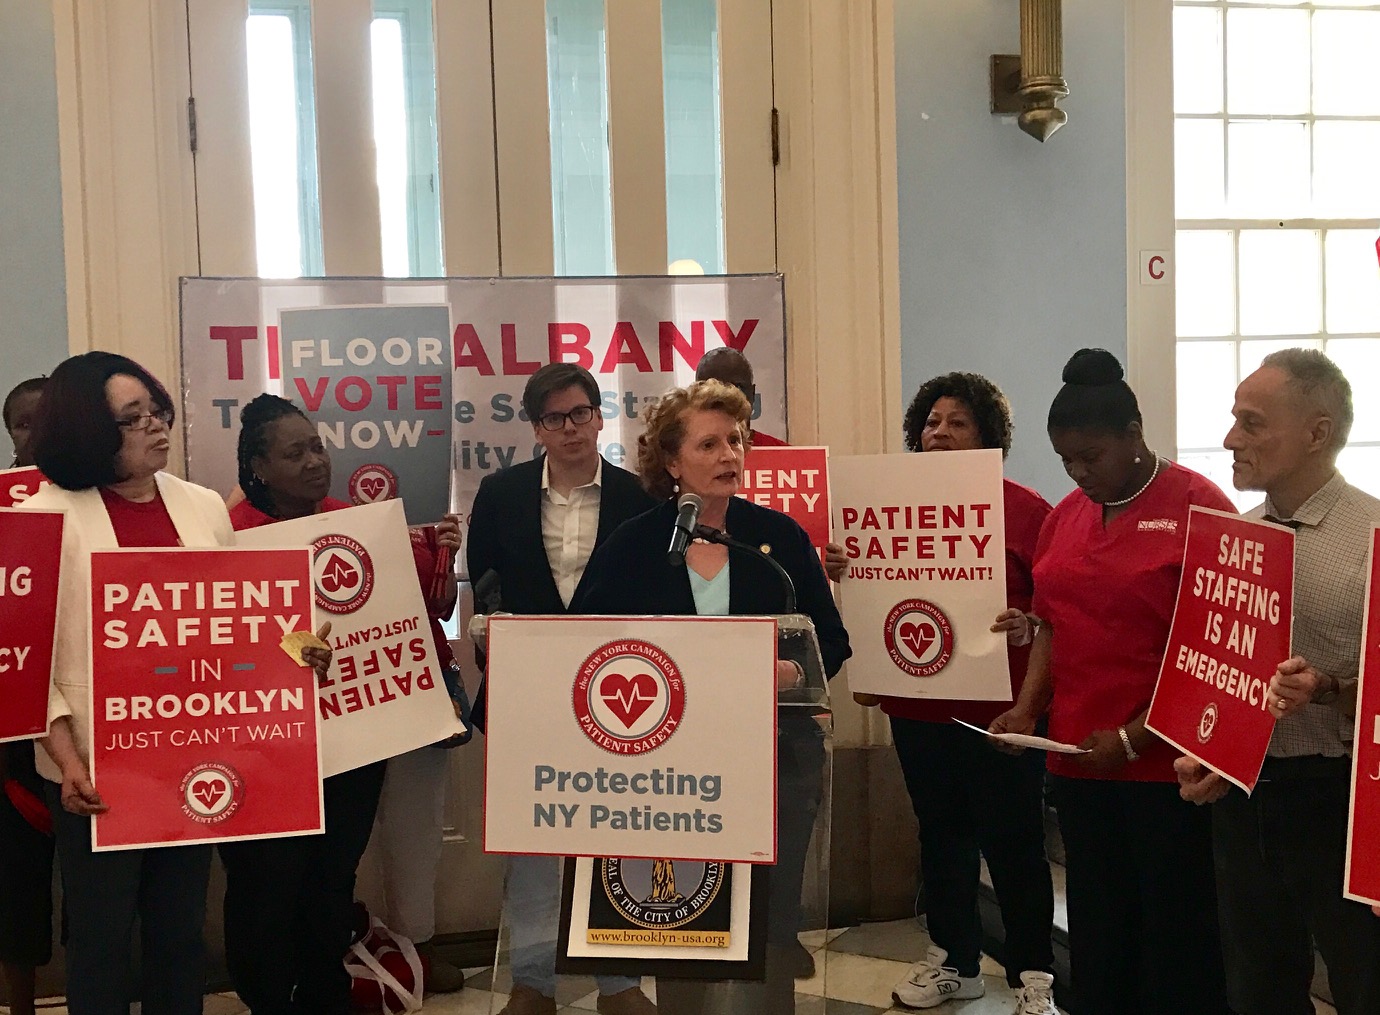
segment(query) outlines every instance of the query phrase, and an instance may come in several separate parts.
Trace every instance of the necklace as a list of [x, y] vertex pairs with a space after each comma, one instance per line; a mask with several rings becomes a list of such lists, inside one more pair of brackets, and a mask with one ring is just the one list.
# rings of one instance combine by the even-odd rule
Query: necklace
[[1114, 508], [1124, 506], [1130, 503], [1144, 493], [1158, 475], [1163, 460], [1156, 453], [1155, 458], [1155, 464], [1152, 474], [1146, 482], [1134, 493], [1128, 497], [1121, 500], [1104, 502], [1103, 508]]

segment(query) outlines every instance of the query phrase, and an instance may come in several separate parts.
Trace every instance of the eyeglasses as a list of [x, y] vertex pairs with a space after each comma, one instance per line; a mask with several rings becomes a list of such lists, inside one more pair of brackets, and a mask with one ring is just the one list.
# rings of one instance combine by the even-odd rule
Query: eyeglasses
[[166, 427], [170, 427], [175, 416], [174, 411], [170, 408], [164, 408], [151, 413], [138, 415], [116, 420], [117, 426], [125, 430], [142, 432], [150, 429], [154, 420], [158, 420]]
[[559, 431], [564, 429], [567, 419], [576, 426], [581, 426], [590, 422], [594, 417], [597, 407], [590, 405], [581, 405], [567, 412], [552, 412], [541, 415], [538, 420], [543, 429], [550, 431]]

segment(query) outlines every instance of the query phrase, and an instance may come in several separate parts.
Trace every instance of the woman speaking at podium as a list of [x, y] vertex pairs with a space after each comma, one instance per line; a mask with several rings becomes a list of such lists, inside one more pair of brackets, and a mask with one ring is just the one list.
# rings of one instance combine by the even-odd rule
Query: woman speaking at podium
[[[770, 554], [790, 576], [797, 590], [798, 610], [813, 622], [827, 676], [832, 677], [851, 653], [848, 636], [834, 602], [819, 557], [802, 528], [788, 516], [739, 498], [751, 405], [738, 389], [710, 379], [671, 391], [645, 412], [646, 432], [639, 438], [638, 469], [643, 486], [662, 504], [620, 526], [591, 558], [582, 588], [571, 605], [573, 613], [628, 615], [771, 615], [787, 611], [787, 594], [779, 575], [765, 560], [697, 539], [685, 546], [683, 567], [669, 559], [668, 546], [678, 521], [678, 499], [691, 493], [703, 502], [697, 522]], [[778, 762], [778, 863], [771, 871], [766, 984], [751, 1010], [770, 1014], [794, 1012], [793, 972], [805, 858], [821, 796], [824, 747], [821, 727], [803, 710], [790, 710], [779, 721]], [[664, 1013], [695, 1011], [694, 1002], [679, 1005], [680, 984], [658, 985], [658, 1004]], [[778, 660], [776, 674], [779, 689], [793, 688], [804, 674], [794, 661]]]

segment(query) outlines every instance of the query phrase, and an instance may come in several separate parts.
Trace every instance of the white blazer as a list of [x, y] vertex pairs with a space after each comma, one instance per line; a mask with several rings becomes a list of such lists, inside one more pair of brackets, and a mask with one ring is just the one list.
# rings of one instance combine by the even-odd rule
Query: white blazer
[[[48, 726], [61, 717], [70, 716], [76, 747], [81, 758], [89, 764], [91, 730], [89, 637], [90, 617], [90, 552], [119, 546], [99, 489], [68, 491], [50, 483], [20, 506], [26, 509], [65, 512], [52, 682], [50, 686]], [[183, 546], [203, 548], [234, 545], [234, 534], [222, 498], [211, 490], [160, 472], [155, 477], [160, 493]], [[61, 773], [44, 750], [35, 751], [39, 773], [51, 781], [61, 783]]]

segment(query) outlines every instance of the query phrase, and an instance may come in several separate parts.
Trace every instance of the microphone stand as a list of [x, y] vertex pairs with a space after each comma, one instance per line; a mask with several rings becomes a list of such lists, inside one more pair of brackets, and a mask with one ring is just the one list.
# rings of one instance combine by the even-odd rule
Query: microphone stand
[[742, 542], [731, 537], [723, 531], [703, 525], [696, 525], [693, 537], [715, 544], [722, 545], [731, 549], [747, 553], [764, 561], [772, 567], [781, 579], [786, 600], [785, 614], [795, 614], [797, 611], [795, 586], [789, 574], [776, 559], [756, 546]]

